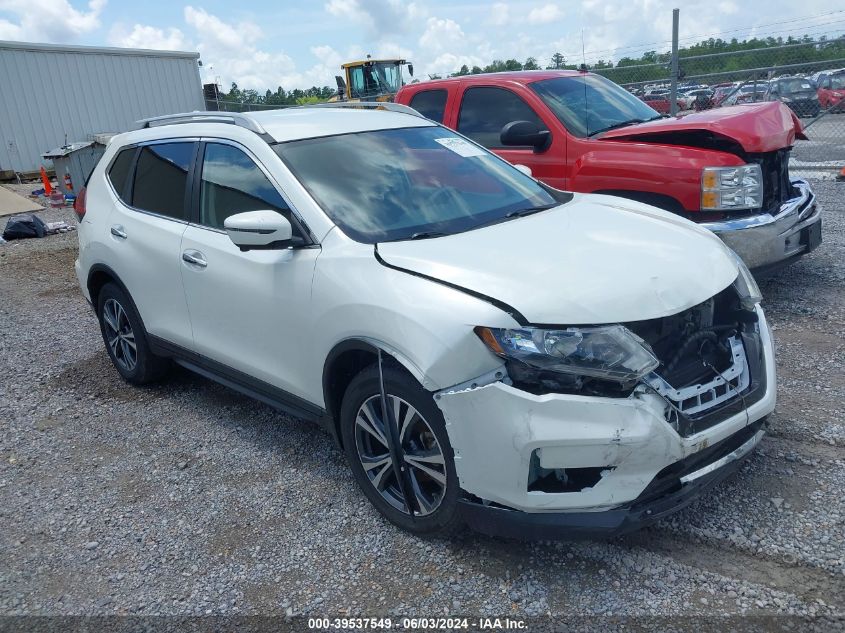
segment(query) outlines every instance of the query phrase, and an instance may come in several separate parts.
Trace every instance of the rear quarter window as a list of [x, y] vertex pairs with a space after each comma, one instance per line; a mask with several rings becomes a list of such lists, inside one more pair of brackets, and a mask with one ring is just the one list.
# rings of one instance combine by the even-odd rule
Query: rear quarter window
[[409, 104], [413, 108], [422, 114], [423, 116], [439, 123], [443, 122], [448, 93], [445, 89], [438, 89], [434, 90], [426, 90], [418, 92], [413, 96]]
[[136, 149], [135, 147], [122, 150], [119, 152], [109, 168], [107, 176], [119, 198], [123, 201], [128, 203], [127, 196], [129, 180], [129, 173]]

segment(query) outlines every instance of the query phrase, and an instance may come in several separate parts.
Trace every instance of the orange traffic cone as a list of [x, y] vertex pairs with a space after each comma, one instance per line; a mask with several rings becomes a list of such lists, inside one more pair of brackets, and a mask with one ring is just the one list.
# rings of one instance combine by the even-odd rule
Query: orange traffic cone
[[45, 192], [45, 196], [49, 196], [52, 192], [52, 187], [49, 179], [43, 166], [41, 166], [40, 171], [41, 180], [43, 184]]
[[845, 166], [839, 173], [837, 176], [837, 180], [845, 180]]

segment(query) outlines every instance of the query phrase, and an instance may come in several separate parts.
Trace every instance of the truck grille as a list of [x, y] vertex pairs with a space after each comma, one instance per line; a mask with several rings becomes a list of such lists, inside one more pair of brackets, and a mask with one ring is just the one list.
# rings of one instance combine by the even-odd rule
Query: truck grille
[[788, 167], [790, 152], [790, 147], [762, 154], [749, 155], [749, 162], [760, 164], [764, 180], [763, 189], [764, 197], [762, 210], [775, 213], [783, 203], [797, 195], [790, 181]]

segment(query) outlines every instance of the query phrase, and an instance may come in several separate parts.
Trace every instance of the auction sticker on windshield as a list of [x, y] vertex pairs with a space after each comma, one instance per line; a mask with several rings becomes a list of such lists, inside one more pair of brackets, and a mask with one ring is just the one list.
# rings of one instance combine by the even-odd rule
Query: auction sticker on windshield
[[461, 156], [466, 157], [480, 156], [485, 154], [484, 150], [460, 138], [454, 137], [442, 138], [434, 139], [436, 142], [458, 154]]

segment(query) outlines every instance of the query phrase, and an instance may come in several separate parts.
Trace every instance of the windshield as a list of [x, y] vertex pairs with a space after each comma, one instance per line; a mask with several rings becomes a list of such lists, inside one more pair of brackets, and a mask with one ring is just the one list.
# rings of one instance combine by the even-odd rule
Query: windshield
[[830, 88], [834, 90], [840, 90], [845, 89], [845, 74], [841, 75], [832, 75], [830, 78]]
[[778, 86], [782, 94], [786, 94], [798, 92], [812, 91], [812, 86], [808, 80], [796, 78], [794, 79], [779, 79]]
[[585, 75], [576, 77], [562, 77], [530, 83], [530, 87], [546, 104], [571, 133], [580, 137], [585, 137], [615, 126], [629, 122], [639, 122], [660, 118], [659, 114], [645, 103], [608, 79], [597, 75]]
[[331, 219], [352, 239], [368, 244], [392, 240], [411, 239], [461, 232], [514, 217], [520, 212], [556, 204], [555, 199], [534, 180], [484, 149], [440, 126], [427, 126], [367, 132], [293, 141], [274, 145], [276, 152]]
[[382, 92], [387, 93], [396, 93], [402, 86], [401, 67], [394, 63], [388, 63], [376, 62], [372, 68], [372, 73]]

